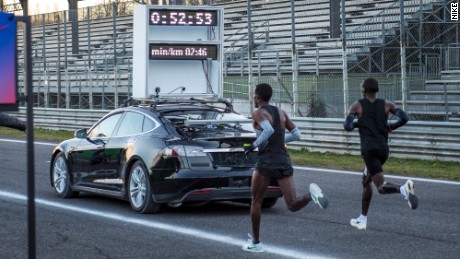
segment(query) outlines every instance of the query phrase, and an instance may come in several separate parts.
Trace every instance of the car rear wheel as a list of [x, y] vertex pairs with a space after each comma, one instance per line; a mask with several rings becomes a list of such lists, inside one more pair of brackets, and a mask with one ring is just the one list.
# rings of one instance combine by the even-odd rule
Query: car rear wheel
[[157, 212], [160, 208], [160, 204], [154, 202], [152, 196], [152, 191], [146, 168], [141, 161], [137, 161], [133, 166], [130, 173], [128, 184], [128, 195], [131, 206], [135, 211], [144, 214]]
[[70, 183], [70, 176], [67, 162], [63, 153], [59, 153], [56, 157], [53, 162], [52, 174], [53, 186], [57, 194], [62, 198], [67, 198], [76, 197], [78, 194], [78, 192], [72, 190]]

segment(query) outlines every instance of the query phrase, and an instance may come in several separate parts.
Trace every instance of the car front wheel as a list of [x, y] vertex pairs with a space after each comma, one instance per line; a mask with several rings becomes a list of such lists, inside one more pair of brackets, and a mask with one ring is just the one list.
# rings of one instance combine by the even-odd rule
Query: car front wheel
[[63, 153], [59, 153], [54, 160], [53, 164], [52, 173], [53, 186], [55, 190], [59, 197], [63, 198], [67, 198], [76, 197], [78, 194], [78, 192], [72, 190], [70, 183], [70, 176], [68, 168], [67, 162]]
[[137, 212], [145, 214], [158, 212], [160, 208], [160, 204], [154, 202], [152, 196], [152, 191], [148, 177], [147, 171], [144, 166], [142, 162], [138, 161], [133, 165], [130, 174], [128, 184], [128, 194], [130, 203], [132, 208]]

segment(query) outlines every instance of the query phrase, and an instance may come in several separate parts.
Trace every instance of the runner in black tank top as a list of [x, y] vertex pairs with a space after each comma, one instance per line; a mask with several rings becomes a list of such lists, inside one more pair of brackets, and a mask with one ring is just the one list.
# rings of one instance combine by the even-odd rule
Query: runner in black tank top
[[358, 121], [358, 125], [363, 125], [359, 129], [360, 138], [361, 144], [361, 151], [362, 153], [366, 152], [370, 150], [388, 150], [388, 134], [387, 115], [385, 112], [385, 100], [377, 99], [373, 102], [370, 101], [366, 98], [359, 100], [362, 108], [362, 113]]
[[[256, 252], [263, 252], [263, 247], [259, 239], [261, 211], [265, 191], [274, 178], [279, 185], [283, 194], [287, 207], [291, 211], [297, 211], [303, 208], [312, 200], [321, 207], [326, 209], [328, 201], [317, 184], [310, 183], [309, 192], [297, 198], [290, 157], [285, 147], [286, 142], [294, 141], [300, 139], [300, 132], [284, 111], [274, 106], [269, 105], [269, 101], [272, 95], [272, 89], [270, 85], [262, 83], [256, 86], [254, 93], [254, 102], [257, 110], [252, 113], [253, 124], [258, 133], [257, 138], [249, 147], [245, 147], [246, 153], [254, 150], [258, 147], [258, 159], [256, 168], [253, 174], [251, 185], [252, 197], [250, 217], [251, 215], [252, 231], [253, 235], [249, 238], [248, 243], [241, 248], [245, 251]], [[286, 128], [291, 133], [285, 137]]]
[[[398, 185], [387, 182], [385, 183], [382, 166], [387, 160], [389, 155], [388, 138], [389, 133], [407, 123], [408, 117], [406, 113], [397, 107], [394, 103], [375, 98], [379, 89], [377, 80], [370, 78], [363, 81], [362, 86], [363, 93], [365, 98], [355, 102], [350, 107], [349, 113], [344, 122], [344, 130], [351, 131], [358, 126], [359, 132], [361, 148], [361, 154], [366, 167], [364, 171], [362, 184], [363, 184], [362, 206], [361, 215], [357, 218], [351, 219], [350, 224], [359, 229], [366, 229], [367, 225], [367, 216], [372, 196], [372, 190], [371, 181], [375, 184], [380, 194], [401, 193], [408, 202], [410, 208], [415, 209], [418, 205], [418, 201], [415, 194], [413, 181], [409, 180], [403, 185]], [[399, 117], [399, 120], [395, 124], [388, 125], [388, 115], [390, 112]], [[357, 115], [359, 121], [353, 122]]]
[[259, 147], [257, 169], [260, 174], [264, 176], [271, 177], [278, 179], [284, 176], [293, 176], [293, 169], [291, 165], [291, 160], [285, 146], [285, 129], [281, 127], [280, 118], [279, 112], [277, 107], [271, 105], [267, 105], [259, 108], [265, 109], [271, 116], [273, 120], [273, 125], [274, 133], [270, 137], [267, 142], [263, 144]]

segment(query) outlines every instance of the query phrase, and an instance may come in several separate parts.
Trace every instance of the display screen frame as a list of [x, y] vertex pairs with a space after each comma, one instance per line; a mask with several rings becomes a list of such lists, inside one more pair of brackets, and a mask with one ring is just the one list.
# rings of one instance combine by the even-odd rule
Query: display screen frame
[[0, 68], [0, 78], [2, 79], [0, 82], [0, 111], [19, 111], [19, 105], [18, 95], [17, 64], [17, 19], [15, 15], [11, 13], [0, 12], [0, 38], [2, 39], [0, 43]]
[[218, 26], [218, 10], [200, 10], [178, 9], [149, 9], [149, 25], [174, 26]]
[[[149, 43], [149, 60], [207, 60], [209, 59], [214, 60], [218, 60], [219, 49], [217, 44], [187, 44], [179, 43], [181, 44], [159, 43]], [[158, 50], [155, 52], [153, 51]]]

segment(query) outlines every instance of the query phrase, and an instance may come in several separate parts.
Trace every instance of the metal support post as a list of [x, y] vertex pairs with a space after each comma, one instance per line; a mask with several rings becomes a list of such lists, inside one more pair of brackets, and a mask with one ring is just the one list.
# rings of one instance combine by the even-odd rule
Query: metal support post
[[297, 57], [296, 42], [295, 21], [295, 4], [294, 0], [291, 0], [291, 30], [292, 52], [292, 99], [291, 97], [292, 103], [292, 109], [291, 113], [293, 117], [295, 117], [297, 113], [298, 91], [298, 62]]
[[407, 99], [407, 95], [406, 74], [406, 64], [405, 43], [405, 30], [404, 9], [404, 0], [399, 0], [400, 2], [400, 50], [401, 76], [402, 106], [402, 110], [406, 110]]
[[56, 17], [57, 29], [57, 41], [58, 47], [57, 45], [58, 51], [57, 70], [57, 108], [60, 108], [61, 106], [61, 52], [60, 25], [60, 17], [58, 12]]
[[25, 78], [26, 98], [27, 108], [26, 106], [27, 118], [27, 196], [27, 211], [28, 233], [28, 255], [29, 259], [36, 259], [36, 235], [35, 202], [35, 184], [34, 141], [33, 110], [32, 62], [32, 56], [31, 25], [30, 18], [28, 15], [28, 5], [27, 0], [23, 0], [23, 17], [18, 17], [20, 21], [25, 23], [24, 39], [25, 37], [24, 46], [24, 64]]
[[68, 61], [68, 57], [67, 38], [67, 16], [68, 12], [63, 12], [64, 26], [64, 61], [65, 65], [66, 85], [66, 97], [65, 101], [66, 105], [66, 108], [69, 109], [71, 105], [71, 100], [70, 81], [69, 76]]
[[92, 75], [91, 68], [92, 70], [91, 63], [91, 38], [90, 31], [91, 33], [90, 24], [91, 20], [90, 15], [91, 17], [90, 7], [87, 7], [87, 34], [88, 36], [87, 41], [88, 47], [87, 45], [88, 51], [88, 62], [87, 69], [88, 73], [88, 78], [87, 82], [89, 82], [88, 88], [89, 96], [89, 109], [93, 109], [94, 102], [93, 101], [93, 90]]
[[248, 95], [250, 106], [249, 112], [250, 110], [251, 114], [254, 108], [252, 95], [253, 89], [252, 66], [252, 59], [253, 39], [252, 25], [251, 18], [252, 12], [251, 5], [251, 1], [247, 0], [247, 4], [248, 26], [248, 87]]
[[341, 0], [341, 19], [342, 35], [341, 33], [342, 41], [342, 55], [343, 77], [343, 92], [344, 110], [343, 112], [345, 116], [348, 112], [349, 102], [349, 97], [348, 76], [347, 56], [346, 39], [346, 25], [345, 0]]
[[112, 14], [113, 30], [114, 34], [113, 35], [113, 42], [114, 68], [114, 86], [115, 90], [114, 103], [114, 107], [118, 109], [118, 102], [119, 104], [118, 95], [118, 82], [117, 78], [118, 74], [117, 53], [116, 49], [117, 45], [116, 38], [116, 26], [117, 8], [118, 6], [116, 2], [113, 2], [113, 16]]

